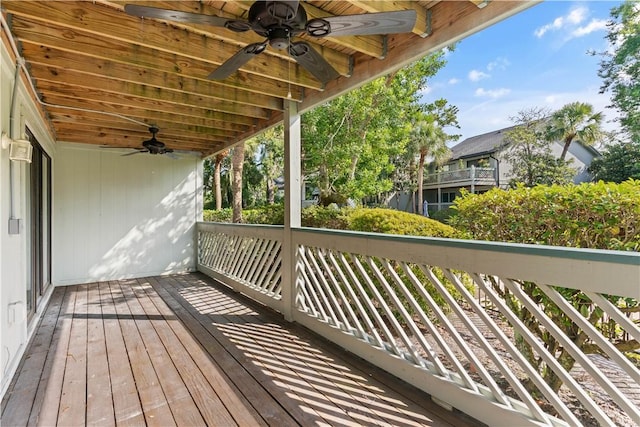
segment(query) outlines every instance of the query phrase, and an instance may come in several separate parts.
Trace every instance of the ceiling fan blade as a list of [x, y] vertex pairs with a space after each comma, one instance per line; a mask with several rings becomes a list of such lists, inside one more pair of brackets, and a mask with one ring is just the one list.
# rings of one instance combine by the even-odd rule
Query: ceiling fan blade
[[209, 74], [208, 78], [214, 80], [222, 80], [228, 77], [255, 56], [263, 52], [267, 46], [267, 41], [260, 43], [254, 43], [246, 46], [222, 64], [215, 70]]
[[223, 18], [217, 16], [200, 14], [139, 5], [133, 4], [126, 4], [124, 7], [125, 12], [130, 15], [145, 18], [149, 18], [160, 19], [178, 22], [194, 24], [202, 24], [220, 27], [226, 27], [238, 32], [252, 29], [247, 21]]
[[[345, 36], [366, 35], [389, 34], [410, 32], [416, 24], [417, 14], [415, 10], [400, 11], [339, 16], [314, 19], [309, 21], [307, 25], [307, 33], [312, 36]], [[327, 22], [329, 25], [328, 32], [326, 26]]]
[[122, 156], [131, 156], [131, 155], [143, 153], [148, 152], [148, 150], [144, 149], [135, 149], [137, 150], [129, 153], [122, 154]]
[[306, 42], [292, 42], [289, 47], [289, 54], [303, 67], [316, 77], [320, 81], [324, 84], [336, 78], [340, 75], [321, 55]]

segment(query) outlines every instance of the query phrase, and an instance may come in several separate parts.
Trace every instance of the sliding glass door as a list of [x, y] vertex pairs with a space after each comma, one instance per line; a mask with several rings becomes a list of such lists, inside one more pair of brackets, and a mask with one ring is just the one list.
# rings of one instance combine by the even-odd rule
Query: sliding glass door
[[32, 162], [28, 166], [29, 187], [28, 198], [29, 219], [26, 225], [28, 232], [28, 240], [30, 244], [30, 267], [27, 283], [27, 307], [30, 318], [35, 312], [47, 286], [51, 283], [51, 159], [34, 137], [32, 133], [27, 130], [27, 135], [33, 146]]

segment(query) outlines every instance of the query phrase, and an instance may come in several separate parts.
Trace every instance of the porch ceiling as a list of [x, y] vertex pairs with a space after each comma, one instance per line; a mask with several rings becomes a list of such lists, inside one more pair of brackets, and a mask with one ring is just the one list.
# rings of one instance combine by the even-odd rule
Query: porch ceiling
[[[417, 23], [411, 33], [382, 36], [356, 36], [313, 39], [302, 37], [324, 56], [341, 76], [323, 85], [294, 61], [270, 47], [225, 80], [215, 81], [207, 79], [209, 73], [247, 44], [261, 42], [263, 38], [252, 32], [236, 33], [223, 28], [132, 17], [124, 12], [124, 5], [135, 0], [48, 1], [2, 0], [2, 11], [20, 55], [24, 57], [40, 100], [43, 113], [57, 141], [125, 147], [137, 147], [150, 136], [146, 126], [118, 117], [85, 110], [115, 113], [161, 128], [157, 138], [173, 149], [196, 151], [207, 156], [223, 150], [282, 120], [289, 91], [301, 112], [376, 77], [382, 75], [523, 9], [536, 2], [475, 0], [467, 1], [303, 1], [309, 18], [411, 9], [417, 10]], [[252, 1], [200, 1], [134, 1], [138, 4], [245, 20]], [[3, 31], [3, 43], [10, 43]]]

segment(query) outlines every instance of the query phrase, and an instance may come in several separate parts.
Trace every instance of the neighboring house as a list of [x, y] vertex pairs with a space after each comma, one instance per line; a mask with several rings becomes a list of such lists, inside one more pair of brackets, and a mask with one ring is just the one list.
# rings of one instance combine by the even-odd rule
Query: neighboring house
[[[462, 188], [473, 193], [481, 193], [495, 187], [507, 188], [511, 177], [511, 164], [505, 160], [505, 153], [509, 151], [510, 144], [505, 139], [505, 135], [514, 127], [509, 127], [466, 139], [452, 148], [452, 158], [436, 172], [425, 174], [423, 187], [424, 197], [428, 204], [430, 211], [436, 211], [449, 207]], [[600, 155], [594, 148], [585, 145], [578, 141], [574, 141], [570, 147], [566, 159], [572, 161], [572, 167], [578, 169], [574, 178], [574, 183], [590, 181], [592, 177], [588, 174], [587, 169], [593, 159]], [[562, 145], [559, 141], [552, 145], [552, 152], [559, 157], [562, 150]]]

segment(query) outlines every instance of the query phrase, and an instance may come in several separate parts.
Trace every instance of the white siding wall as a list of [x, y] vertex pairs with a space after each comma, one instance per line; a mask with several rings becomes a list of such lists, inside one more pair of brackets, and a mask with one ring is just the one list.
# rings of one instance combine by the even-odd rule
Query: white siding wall
[[[195, 270], [194, 230], [196, 221], [202, 217], [202, 161], [194, 156], [175, 160], [167, 157], [144, 154], [122, 157], [117, 150], [91, 149], [56, 143], [25, 86], [20, 83], [16, 104], [15, 137], [23, 137], [25, 127], [29, 128], [52, 159], [53, 179], [52, 269], [54, 285]], [[47, 302], [50, 286], [32, 318], [27, 320], [26, 299], [30, 276], [30, 222], [28, 206], [29, 164], [9, 161], [9, 150], [0, 148], [0, 397], [4, 393]], [[0, 44], [0, 131], [10, 134], [10, 115], [15, 66], [4, 44]], [[14, 217], [21, 220], [20, 234], [8, 234], [8, 224], [12, 209]], [[13, 209], [11, 208], [10, 169], [13, 177]]]
[[[0, 147], [0, 395], [4, 393], [28, 340], [46, 303], [46, 297], [41, 300], [42, 304], [38, 307], [30, 323], [27, 322], [27, 303], [26, 298], [27, 288], [30, 280], [29, 231], [30, 222], [27, 195], [30, 165], [23, 162], [9, 162], [9, 149]], [[14, 84], [15, 66], [7, 50], [1, 44], [0, 49], [1, 60], [0, 73], [0, 131], [17, 139], [24, 137], [24, 130], [27, 126], [50, 156], [54, 156], [54, 144], [34, 103], [29, 96], [25, 86], [20, 81], [15, 102], [15, 116], [13, 133], [10, 125], [11, 105]], [[20, 220], [20, 229], [18, 234], [9, 234], [9, 218], [12, 216]], [[13, 182], [13, 192], [9, 185]]]
[[146, 154], [123, 156], [116, 150], [83, 148], [63, 144], [59, 146], [54, 178], [53, 241], [53, 284], [70, 284], [189, 271], [195, 270], [194, 227], [202, 212], [201, 159], [190, 157], [178, 159]]

